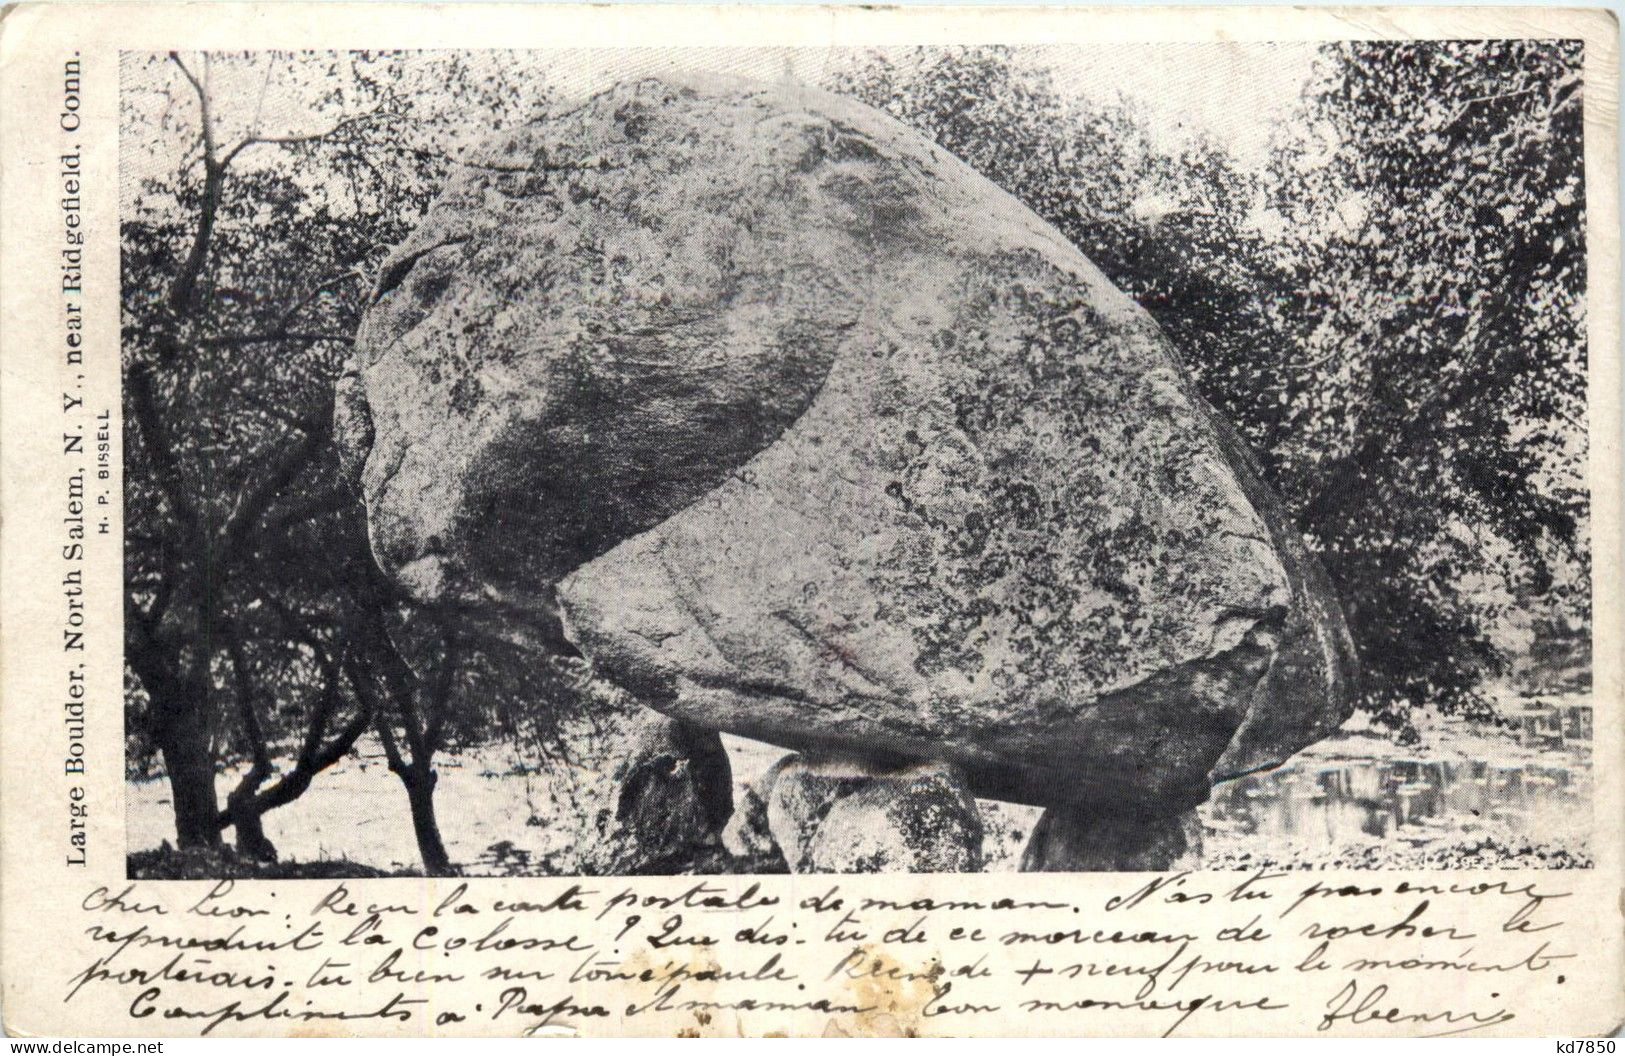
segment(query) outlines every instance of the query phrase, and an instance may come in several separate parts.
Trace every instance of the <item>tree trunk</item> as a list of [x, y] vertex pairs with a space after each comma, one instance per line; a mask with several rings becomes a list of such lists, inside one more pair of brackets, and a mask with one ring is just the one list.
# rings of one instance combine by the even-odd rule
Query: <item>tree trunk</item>
[[266, 808], [259, 803], [258, 788], [263, 779], [264, 771], [258, 769], [228, 797], [224, 821], [234, 829], [236, 849], [240, 855], [262, 862], [274, 862], [278, 860], [278, 854], [274, 845], [265, 835], [262, 821]]
[[215, 784], [214, 760], [209, 750], [209, 734], [205, 724], [199, 721], [171, 722], [158, 741], [171, 786], [178, 848], [217, 847], [222, 843]]
[[265, 835], [262, 822], [263, 815], [250, 806], [242, 809], [231, 810], [231, 823], [235, 832], [235, 846], [240, 855], [264, 862], [274, 862], [278, 860], [278, 853], [274, 845]]
[[402, 772], [401, 777], [407, 790], [414, 831], [426, 873], [432, 876], [454, 875], [454, 871], [440, 834], [434, 808], [433, 794], [438, 775], [427, 765], [414, 765]]

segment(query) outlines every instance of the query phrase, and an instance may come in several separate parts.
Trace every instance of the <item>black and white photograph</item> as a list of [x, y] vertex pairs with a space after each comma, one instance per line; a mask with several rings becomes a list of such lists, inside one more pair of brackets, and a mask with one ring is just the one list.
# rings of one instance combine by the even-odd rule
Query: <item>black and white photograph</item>
[[1535, 39], [977, 45], [121, 52], [118, 73], [119, 349], [122, 360], [124, 847], [129, 880], [899, 873], [1589, 869], [1595, 864], [1585, 136], [1581, 41]]

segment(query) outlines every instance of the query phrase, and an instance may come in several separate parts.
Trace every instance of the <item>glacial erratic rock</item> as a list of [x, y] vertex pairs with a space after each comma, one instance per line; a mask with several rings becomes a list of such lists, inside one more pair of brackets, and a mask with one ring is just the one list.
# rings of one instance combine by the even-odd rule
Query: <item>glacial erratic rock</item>
[[894, 771], [838, 762], [814, 762], [792, 755], [779, 763], [764, 782], [769, 828], [792, 873], [978, 872], [982, 867], [984, 826], [980, 811], [959, 773], [944, 764], [923, 764]]
[[624, 84], [500, 136], [443, 194], [417, 232], [389, 258], [358, 338], [348, 413], [375, 552], [383, 569], [423, 600], [450, 601], [514, 641], [570, 639], [609, 677], [664, 713], [800, 751], [898, 766], [923, 761], [953, 764], [979, 796], [1074, 809], [1141, 801], [1194, 806], [1216, 780], [1273, 765], [1338, 726], [1352, 702], [1352, 644], [1323, 576], [1236, 437], [1202, 400], [1154, 322], [1038, 216], [918, 134], [860, 104], [814, 91], [647, 80]]

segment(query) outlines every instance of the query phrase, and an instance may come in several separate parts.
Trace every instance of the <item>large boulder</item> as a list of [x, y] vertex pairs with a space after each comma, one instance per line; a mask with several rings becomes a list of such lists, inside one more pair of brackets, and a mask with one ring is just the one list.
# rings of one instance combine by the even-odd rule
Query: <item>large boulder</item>
[[647, 80], [622, 85], [498, 137], [446, 190], [417, 232], [390, 256], [361, 329], [341, 413], [380, 565], [423, 601], [452, 602], [512, 640], [575, 644], [608, 676], [666, 714], [821, 756], [951, 763], [979, 796], [1074, 808], [1141, 800], [1175, 813], [1204, 798], [1211, 782], [1273, 765], [1339, 725], [1351, 704], [1352, 645], [1324, 578], [1237, 439], [1198, 394], [1154, 322], [1038, 216], [921, 136], [864, 105], [811, 90]]

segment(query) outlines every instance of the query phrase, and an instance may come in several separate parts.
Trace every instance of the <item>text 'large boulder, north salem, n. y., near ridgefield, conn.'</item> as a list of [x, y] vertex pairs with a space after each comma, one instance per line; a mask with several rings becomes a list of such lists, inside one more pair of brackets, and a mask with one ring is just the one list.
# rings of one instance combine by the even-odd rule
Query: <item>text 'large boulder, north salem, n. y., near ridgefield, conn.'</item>
[[976, 795], [1088, 814], [1171, 816], [1200, 803], [1214, 781], [1274, 765], [1339, 725], [1352, 703], [1353, 649], [1329, 586], [1233, 432], [1203, 401], [1153, 320], [1037, 215], [920, 135], [862, 104], [807, 89], [649, 79], [621, 85], [505, 134], [467, 166], [383, 269], [340, 401], [340, 431], [367, 505], [379, 565], [422, 601], [450, 601], [515, 641], [570, 642], [644, 703], [696, 727], [734, 732], [818, 757], [892, 766], [943, 763]]

